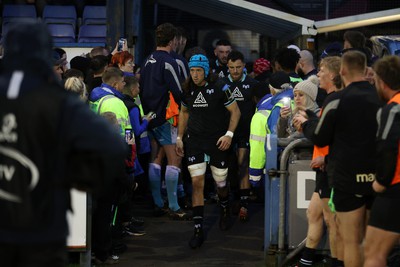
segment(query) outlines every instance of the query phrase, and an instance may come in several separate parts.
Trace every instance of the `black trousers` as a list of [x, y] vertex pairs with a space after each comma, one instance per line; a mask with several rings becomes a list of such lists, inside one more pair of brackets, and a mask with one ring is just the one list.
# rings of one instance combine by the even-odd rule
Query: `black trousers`
[[67, 254], [66, 245], [65, 241], [63, 242], [59, 242], [53, 243], [21, 245], [15, 244], [4, 243], [0, 243], [0, 255], [1, 261], [0, 265], [3, 267], [42, 267], [46, 266], [57, 267], [63, 267], [67, 266]]

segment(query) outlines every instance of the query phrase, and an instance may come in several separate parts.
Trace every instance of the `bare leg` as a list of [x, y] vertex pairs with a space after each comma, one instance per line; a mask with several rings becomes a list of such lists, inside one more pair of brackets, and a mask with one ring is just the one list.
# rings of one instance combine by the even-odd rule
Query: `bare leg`
[[365, 243], [365, 258], [364, 267], [385, 267], [386, 263], [387, 257], [393, 247], [399, 240], [400, 234], [393, 232], [386, 231], [382, 229], [371, 226], [368, 226], [367, 229]]
[[340, 233], [343, 239], [344, 257], [344, 262], [346, 267], [358, 267], [362, 266], [363, 261], [362, 256], [361, 244], [363, 240], [365, 228], [365, 214], [366, 210], [364, 205], [363, 207], [357, 209], [349, 212], [337, 212], [338, 225]]
[[308, 231], [307, 236], [306, 247], [316, 249], [320, 241], [323, 234], [323, 218], [322, 207], [319, 195], [318, 193], [314, 192], [311, 199], [309, 206], [307, 210], [308, 226]]
[[321, 199], [323, 211], [324, 219], [328, 229], [329, 236], [329, 240], [331, 255], [332, 258], [337, 258], [336, 240], [337, 232], [336, 228], [335, 215], [330, 209], [328, 205], [329, 198], [324, 198], [322, 199]]

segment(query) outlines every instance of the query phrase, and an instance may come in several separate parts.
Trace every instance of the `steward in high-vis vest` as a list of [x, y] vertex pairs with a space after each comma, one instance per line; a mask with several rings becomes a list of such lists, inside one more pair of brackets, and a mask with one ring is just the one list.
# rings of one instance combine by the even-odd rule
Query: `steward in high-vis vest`
[[267, 134], [276, 133], [276, 127], [280, 112], [280, 108], [284, 105], [291, 105], [293, 108], [293, 90], [290, 84], [290, 78], [288, 74], [282, 71], [280, 71], [273, 74], [270, 78], [269, 88], [272, 95], [266, 95], [257, 105], [257, 111], [253, 116], [250, 128], [250, 149], [249, 178], [254, 187], [260, 182], [265, 166], [266, 161], [265, 142]]
[[101, 114], [107, 112], [111, 112], [115, 114], [117, 119], [121, 136], [125, 136], [125, 131], [128, 129], [132, 129], [130, 122], [129, 115], [128, 111], [124, 103], [121, 99], [124, 99], [122, 92], [123, 88], [125, 84], [124, 79], [123, 72], [117, 68], [111, 67], [107, 68], [102, 77], [103, 81], [100, 87], [94, 88], [89, 97], [90, 108], [96, 113]]

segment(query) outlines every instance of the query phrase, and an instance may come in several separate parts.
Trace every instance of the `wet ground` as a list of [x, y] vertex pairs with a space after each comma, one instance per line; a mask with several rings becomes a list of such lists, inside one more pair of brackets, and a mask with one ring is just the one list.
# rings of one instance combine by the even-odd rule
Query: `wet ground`
[[251, 217], [247, 223], [243, 223], [238, 220], [236, 216], [232, 216], [232, 227], [228, 230], [223, 232], [218, 228], [219, 212], [219, 208], [216, 203], [205, 205], [205, 214], [204, 229], [206, 233], [206, 239], [201, 248], [194, 250], [188, 247], [188, 242], [193, 232], [193, 221], [172, 221], [167, 216], [157, 218], [152, 216], [152, 209], [147, 205], [136, 205], [136, 210], [137, 216], [143, 217], [145, 221], [145, 229], [147, 234], [143, 236], [135, 236], [126, 238], [125, 241], [128, 246], [128, 250], [124, 253], [120, 255], [120, 261], [116, 266], [124, 267], [141, 266], [202, 266], [206, 267], [221, 266], [264, 266], [263, 243], [263, 226], [264, 216], [263, 205], [258, 203], [252, 203], [249, 209]]

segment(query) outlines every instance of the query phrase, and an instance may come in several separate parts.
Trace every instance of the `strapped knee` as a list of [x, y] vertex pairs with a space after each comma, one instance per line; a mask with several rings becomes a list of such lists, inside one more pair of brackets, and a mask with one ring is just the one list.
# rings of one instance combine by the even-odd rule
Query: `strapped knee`
[[207, 163], [205, 162], [201, 162], [203, 163], [199, 163], [191, 165], [188, 166], [188, 169], [191, 176], [192, 177], [200, 176], [205, 174], [207, 166]]
[[223, 169], [217, 168], [214, 166], [210, 166], [211, 171], [214, 179], [217, 185], [217, 187], [221, 188], [226, 186], [226, 181], [228, 170], [228, 168]]

